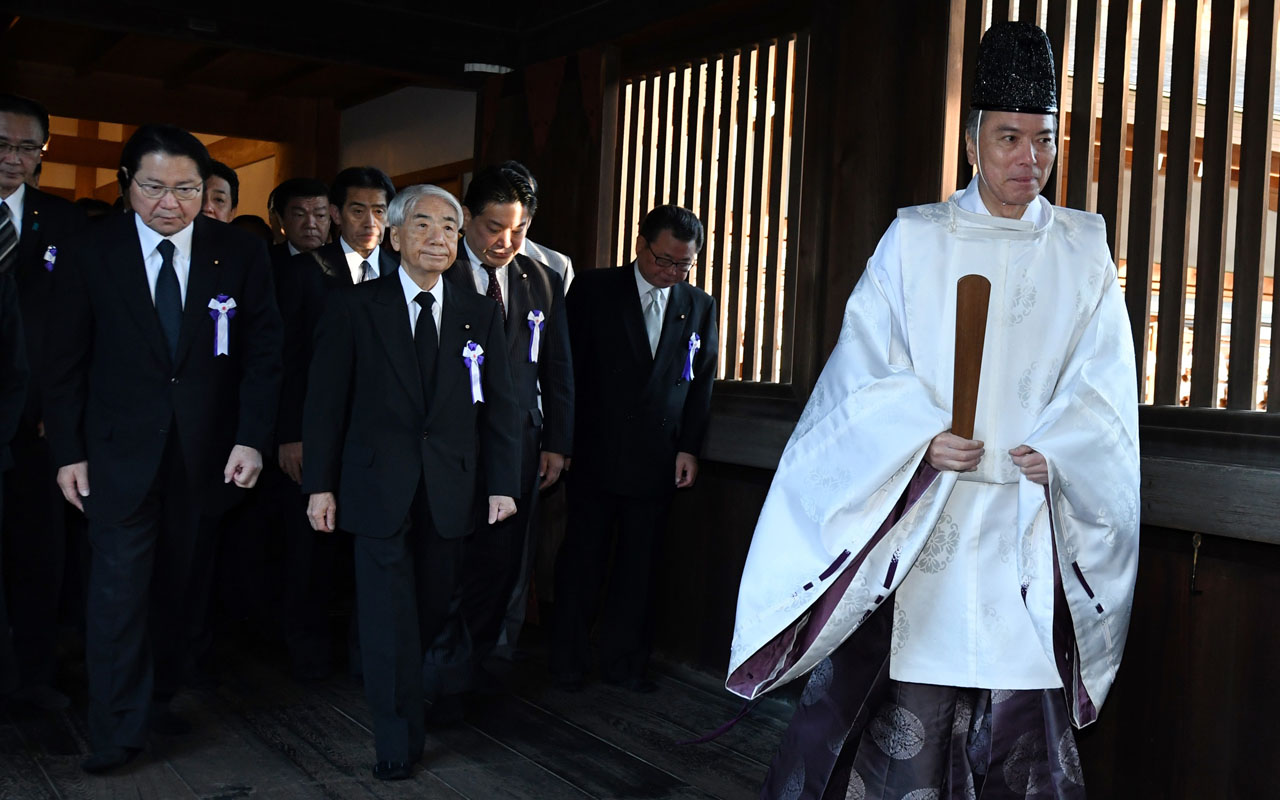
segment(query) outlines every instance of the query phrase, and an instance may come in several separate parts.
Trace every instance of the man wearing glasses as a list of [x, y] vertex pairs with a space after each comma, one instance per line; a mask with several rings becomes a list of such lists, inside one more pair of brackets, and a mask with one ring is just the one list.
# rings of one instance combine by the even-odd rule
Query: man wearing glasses
[[[581, 686], [589, 667], [589, 637], [600, 589], [607, 576], [609, 591], [601, 624], [599, 663], [605, 680], [642, 693], [657, 688], [645, 675], [651, 647], [651, 614], [653, 575], [674, 490], [692, 486], [697, 478], [699, 453], [708, 418], [718, 350], [716, 305], [711, 296], [685, 281], [704, 243], [703, 226], [691, 211], [670, 204], [651, 210], [640, 227], [634, 263], [618, 268], [580, 272], [566, 300], [575, 382], [575, 425], [573, 459], [567, 481], [568, 516], [566, 537], [557, 561], [551, 667], [555, 683], [570, 690]], [[606, 573], [616, 537], [612, 571]]]
[[165, 124], [141, 126], [123, 148], [117, 180], [132, 212], [103, 220], [69, 244], [54, 270], [54, 299], [47, 366], [46, 423], [59, 485], [67, 501], [86, 512], [93, 555], [88, 593], [86, 659], [89, 678], [89, 740], [93, 751], [81, 764], [88, 773], [106, 772], [126, 764], [142, 749], [148, 733], [177, 734], [190, 726], [166, 708], [177, 687], [187, 643], [186, 607], [197, 602], [188, 587], [199, 526], [210, 525], [257, 480], [275, 417], [280, 378], [281, 327], [265, 245], [255, 236], [200, 215], [210, 159], [205, 147], [188, 132]]
[[0, 273], [11, 275], [16, 283], [23, 322], [27, 361], [33, 371], [19, 427], [12, 443], [13, 467], [5, 475], [4, 565], [11, 603], [9, 609], [20, 685], [11, 698], [35, 707], [49, 710], [67, 707], [68, 698], [53, 687], [56, 665], [57, 614], [62, 584], [66, 542], [64, 503], [54, 483], [54, 468], [44, 434], [43, 405], [38, 371], [45, 362], [45, 345], [54, 269], [59, 251], [84, 219], [72, 203], [34, 188], [34, 180], [49, 133], [49, 114], [38, 102], [16, 95], [0, 94]]

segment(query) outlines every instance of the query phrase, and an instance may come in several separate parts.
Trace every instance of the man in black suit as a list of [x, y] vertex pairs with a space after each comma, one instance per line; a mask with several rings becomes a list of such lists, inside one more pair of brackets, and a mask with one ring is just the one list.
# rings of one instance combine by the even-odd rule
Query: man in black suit
[[285, 233], [285, 240], [269, 248], [276, 286], [278, 304], [285, 324], [285, 371], [281, 393], [281, 407], [277, 422], [278, 460], [280, 468], [296, 485], [301, 482], [302, 451], [301, 420], [313, 326], [320, 311], [319, 304], [307, 279], [318, 263], [313, 259], [293, 260], [300, 254], [312, 253], [326, 244], [330, 226], [330, 208], [329, 191], [323, 182], [313, 178], [294, 178], [283, 182], [272, 191], [269, 200], [271, 214]]
[[390, 209], [391, 243], [401, 254], [401, 267], [378, 280], [332, 294], [317, 332], [304, 418], [303, 491], [310, 494], [308, 515], [316, 531], [329, 532], [340, 526], [354, 534], [360, 642], [367, 699], [373, 713], [376, 751], [375, 778], [407, 779], [424, 746], [424, 681], [434, 690], [449, 691], [466, 678], [466, 630], [455, 636], [448, 630], [458, 617], [458, 584], [465, 538], [475, 526], [473, 499], [478, 488], [488, 496], [488, 524], [513, 515], [519, 487], [519, 429], [500, 310], [492, 301], [438, 279], [454, 261], [462, 211], [455, 197], [436, 186], [414, 186], [397, 196]]
[[[0, 273], [0, 469], [8, 470], [14, 465], [9, 446], [21, 419], [29, 377], [17, 291], [12, 276]], [[0, 694], [10, 694], [19, 689], [22, 672], [10, 638], [10, 620], [4, 580], [0, 577]], [[3, 563], [7, 555], [4, 548], [0, 548], [0, 567], [8, 566]]]
[[537, 196], [525, 173], [503, 164], [476, 172], [464, 198], [464, 236], [458, 259], [444, 276], [461, 290], [483, 294], [497, 302], [504, 312], [508, 356], [522, 420], [521, 490], [516, 515], [475, 537], [468, 547], [464, 575], [464, 612], [473, 643], [476, 667], [496, 647], [532, 533], [538, 491], [557, 482], [571, 448], [573, 417], [573, 377], [561, 278], [550, 269], [518, 253], [537, 207]]
[[283, 562], [279, 565], [284, 635], [295, 679], [320, 680], [332, 672], [332, 642], [329, 612], [336, 590], [350, 583], [334, 581], [345, 538], [334, 534], [318, 534], [307, 525], [305, 496], [298, 490], [302, 477], [302, 417], [314, 330], [327, 289], [350, 281], [326, 280], [311, 253], [325, 244], [330, 228], [330, 192], [323, 182], [313, 178], [292, 178], [281, 183], [268, 198], [271, 212], [285, 234], [285, 240], [269, 248], [273, 264], [278, 304], [284, 324], [284, 369], [276, 431], [276, 465], [266, 466], [256, 508], [247, 510], [249, 535], [264, 541], [274, 529], [283, 532]]
[[[8, 588], [10, 621], [21, 681], [14, 698], [41, 709], [66, 708], [69, 699], [52, 686], [56, 670], [55, 646], [67, 544], [65, 504], [54, 482], [55, 471], [44, 434], [42, 397], [36, 377], [31, 380], [21, 420], [11, 446], [15, 467], [5, 475], [4, 533], [5, 573], [1, 582]], [[0, 94], [0, 207], [0, 272], [13, 276], [20, 300], [27, 353], [26, 363], [34, 369], [43, 366], [54, 269], [60, 249], [85, 220], [72, 203], [29, 186], [49, 134], [49, 113], [32, 99]]]
[[568, 516], [566, 537], [557, 559], [551, 667], [555, 681], [568, 689], [580, 686], [589, 665], [588, 638], [615, 534], [617, 543], [601, 627], [600, 660], [605, 679], [642, 693], [657, 688], [644, 676], [651, 648], [651, 609], [654, 569], [674, 489], [692, 486], [697, 476], [699, 451], [710, 413], [710, 399], [717, 359], [717, 315], [714, 299], [685, 280], [704, 242], [703, 227], [690, 210], [663, 205], [647, 214], [636, 240], [636, 260], [629, 266], [580, 272], [566, 300], [573, 355], [576, 416], [572, 470], [567, 484]]
[[210, 218], [223, 222], [230, 222], [236, 215], [239, 197], [239, 179], [237, 173], [231, 167], [217, 160], [210, 160], [210, 175], [206, 182], [205, 189], [203, 194], [202, 213]]
[[330, 227], [330, 215], [329, 191], [324, 182], [314, 178], [292, 178], [282, 182], [270, 194], [268, 204], [273, 226], [284, 232], [285, 240], [269, 247], [269, 253], [275, 267], [300, 253], [312, 251], [327, 243]]
[[383, 242], [388, 206], [395, 195], [394, 185], [386, 174], [375, 167], [348, 167], [337, 174], [330, 190], [330, 219], [336, 224], [339, 236], [337, 241], [321, 246], [304, 256], [295, 257], [301, 264], [308, 260], [318, 265], [327, 280], [338, 285], [352, 285], [394, 273], [399, 263], [395, 250]]
[[214, 518], [256, 482], [271, 435], [279, 389], [281, 331], [265, 245], [253, 236], [200, 215], [201, 194], [210, 159], [204, 146], [188, 132], [166, 125], [144, 125], [124, 145], [118, 177], [132, 212], [102, 220], [68, 245], [55, 270], [55, 309], [50, 327], [45, 419], [62, 494], [88, 516], [93, 558], [88, 596], [86, 656], [90, 689], [89, 732], [93, 753], [81, 763], [86, 772], [111, 771], [132, 759], [144, 744], [147, 728], [170, 733], [183, 727], [164, 702], [176, 690], [187, 641], [184, 602], [201, 517]]

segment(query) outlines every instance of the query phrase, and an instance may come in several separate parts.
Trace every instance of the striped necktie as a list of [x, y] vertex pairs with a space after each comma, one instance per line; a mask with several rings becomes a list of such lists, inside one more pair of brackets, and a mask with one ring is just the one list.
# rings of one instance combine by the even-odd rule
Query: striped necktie
[[18, 233], [12, 218], [12, 213], [7, 203], [0, 201], [0, 273], [7, 272], [12, 268], [17, 255]]

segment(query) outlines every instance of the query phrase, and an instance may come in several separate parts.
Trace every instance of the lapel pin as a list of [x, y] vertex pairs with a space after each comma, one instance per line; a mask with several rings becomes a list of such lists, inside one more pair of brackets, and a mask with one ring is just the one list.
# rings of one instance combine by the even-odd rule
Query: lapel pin
[[470, 330], [470, 326], [471, 327], [469, 323], [464, 323], [463, 327], [465, 331], [466, 330]]
[[213, 262], [213, 263], [216, 267], [220, 263], [218, 259], [214, 259]]
[[686, 315], [682, 313], [682, 314], [679, 315], [679, 319], [683, 321], [686, 317]]
[[521, 273], [521, 278], [523, 279], [527, 279], [527, 273]]

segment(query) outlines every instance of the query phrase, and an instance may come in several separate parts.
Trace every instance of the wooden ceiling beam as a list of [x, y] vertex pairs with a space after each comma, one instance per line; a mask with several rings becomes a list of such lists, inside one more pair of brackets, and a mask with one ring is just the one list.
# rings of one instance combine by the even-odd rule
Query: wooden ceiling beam
[[98, 36], [94, 42], [83, 50], [75, 63], [74, 70], [76, 78], [82, 78], [99, 69], [107, 58], [118, 48], [131, 38], [131, 33], [105, 33]]
[[124, 143], [86, 137], [54, 134], [50, 138], [43, 160], [51, 162], [91, 168], [116, 169], [120, 162], [120, 155]]
[[288, 94], [288, 90], [313, 77], [324, 71], [329, 65], [310, 62], [303, 62], [289, 69], [273, 80], [263, 81], [259, 88], [249, 93], [250, 100], [259, 100], [272, 96], [282, 96]]
[[168, 90], [180, 90], [184, 88], [190, 83], [193, 76], [212, 66], [232, 52], [226, 47], [202, 47], [195, 50], [166, 76], [164, 80], [164, 87]]
[[95, 73], [82, 80], [69, 80], [69, 71], [30, 61], [12, 61], [5, 65], [5, 77], [0, 83], [6, 90], [41, 99], [53, 114], [113, 122], [156, 121], [158, 112], [168, 121], [188, 129], [213, 134], [276, 141], [290, 140], [298, 135], [298, 121], [316, 104], [310, 99], [274, 98], [255, 101], [248, 99], [244, 92], [192, 86], [180, 91], [166, 89], [160, 79], [101, 73]]
[[[74, 136], [54, 134], [50, 138], [49, 146], [44, 156], [45, 161], [82, 167], [108, 169], [114, 170], [118, 167], [123, 143], [86, 136]], [[214, 142], [208, 146], [209, 155], [235, 169], [278, 155], [278, 145], [272, 142], [234, 137], [227, 137]]]
[[209, 153], [214, 159], [222, 162], [233, 169], [239, 168], [277, 155], [280, 147], [277, 143], [257, 140], [229, 137], [214, 142], [208, 146]]

